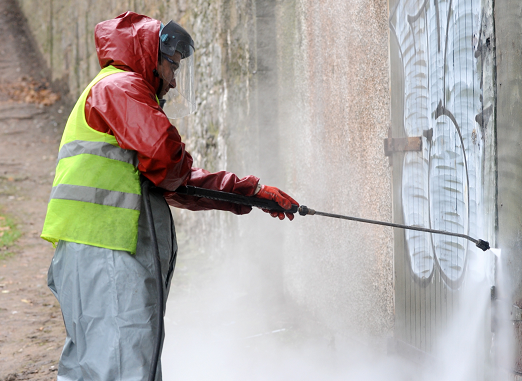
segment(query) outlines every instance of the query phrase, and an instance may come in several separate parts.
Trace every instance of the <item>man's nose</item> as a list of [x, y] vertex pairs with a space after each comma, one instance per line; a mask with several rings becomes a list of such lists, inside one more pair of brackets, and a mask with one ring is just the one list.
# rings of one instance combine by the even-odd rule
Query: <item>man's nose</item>
[[175, 88], [176, 86], [176, 80], [174, 77], [169, 84], [169, 88]]

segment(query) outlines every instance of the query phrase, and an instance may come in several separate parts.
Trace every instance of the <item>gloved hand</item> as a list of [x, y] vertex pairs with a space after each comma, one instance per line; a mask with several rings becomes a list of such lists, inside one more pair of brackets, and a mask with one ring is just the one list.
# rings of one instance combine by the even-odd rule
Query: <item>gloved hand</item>
[[[290, 209], [293, 204], [299, 205], [300, 204], [284, 192], [275, 187], [261, 185], [260, 191], [255, 196], [262, 198], [275, 201], [284, 209]], [[291, 222], [294, 218], [294, 213], [270, 211], [263, 209], [267, 213], [269, 213], [273, 218], [277, 217], [282, 220], [287, 216]]]

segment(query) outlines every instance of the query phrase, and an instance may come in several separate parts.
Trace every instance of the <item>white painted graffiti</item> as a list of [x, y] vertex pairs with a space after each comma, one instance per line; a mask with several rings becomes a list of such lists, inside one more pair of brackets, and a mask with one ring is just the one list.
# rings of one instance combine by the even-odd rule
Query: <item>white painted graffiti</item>
[[[478, 115], [483, 115], [480, 67], [476, 54], [481, 25], [481, 0], [401, 0], [391, 13], [390, 26], [392, 33], [398, 44], [403, 67], [403, 126], [407, 137], [422, 136], [423, 150], [418, 152], [407, 152], [404, 157], [402, 183], [402, 200], [404, 220], [406, 224], [477, 236], [477, 231], [481, 224], [482, 192], [483, 132]], [[406, 230], [405, 237], [412, 272], [417, 280], [426, 281], [432, 277], [435, 266], [439, 266], [443, 278], [450, 287], [458, 287], [464, 275], [468, 258], [477, 249], [465, 239]]]

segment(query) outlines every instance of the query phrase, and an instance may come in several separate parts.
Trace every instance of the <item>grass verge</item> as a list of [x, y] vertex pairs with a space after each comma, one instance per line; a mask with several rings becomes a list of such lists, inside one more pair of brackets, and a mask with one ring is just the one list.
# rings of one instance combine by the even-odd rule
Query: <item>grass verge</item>
[[0, 261], [1, 261], [14, 255], [14, 252], [9, 250], [20, 236], [21, 234], [13, 220], [4, 215], [0, 214]]

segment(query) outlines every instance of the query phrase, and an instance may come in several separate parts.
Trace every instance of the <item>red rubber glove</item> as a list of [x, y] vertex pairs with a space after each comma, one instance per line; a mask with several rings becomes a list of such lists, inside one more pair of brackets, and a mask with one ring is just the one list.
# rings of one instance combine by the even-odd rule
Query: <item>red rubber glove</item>
[[[275, 187], [268, 186], [262, 185], [259, 191], [255, 196], [265, 199], [272, 200], [278, 203], [282, 208], [287, 209], [291, 208], [292, 204], [298, 205], [300, 204], [284, 192]], [[277, 217], [282, 220], [287, 216], [291, 222], [294, 218], [294, 213], [270, 211], [263, 209], [264, 212], [269, 213], [273, 218]]]

